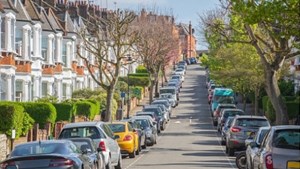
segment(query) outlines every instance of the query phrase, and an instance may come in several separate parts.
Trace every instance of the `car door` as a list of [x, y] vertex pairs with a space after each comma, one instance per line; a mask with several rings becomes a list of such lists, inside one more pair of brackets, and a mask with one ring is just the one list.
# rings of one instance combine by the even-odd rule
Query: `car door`
[[111, 152], [111, 159], [113, 163], [117, 163], [119, 158], [119, 153], [120, 153], [119, 149], [120, 149], [118, 144], [116, 140], [114, 139], [114, 135], [112, 131], [111, 130], [108, 125], [104, 124], [103, 123], [103, 127], [102, 125], [104, 131], [107, 135], [108, 136], [107, 139], [109, 148]]
[[266, 135], [260, 147], [256, 152], [253, 158], [253, 166], [254, 168], [258, 168], [261, 167], [262, 163], [261, 159], [265, 159], [263, 158], [262, 158], [264, 154], [265, 149], [268, 141], [270, 137], [270, 132], [269, 130], [267, 134], [266, 132]]

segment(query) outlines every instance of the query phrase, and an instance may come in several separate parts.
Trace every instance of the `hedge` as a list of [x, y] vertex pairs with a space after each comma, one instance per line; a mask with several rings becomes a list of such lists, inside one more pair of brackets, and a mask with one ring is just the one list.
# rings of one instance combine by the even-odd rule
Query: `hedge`
[[[149, 77], [143, 76], [139, 77], [141, 76], [129, 76], [129, 85], [132, 86], [138, 86], [147, 87], [151, 84], [150, 83]], [[127, 77], [119, 77], [119, 80], [122, 81], [126, 82], [127, 84]]]
[[[297, 117], [299, 114], [300, 101], [299, 97], [292, 97], [290, 96], [286, 97], [286, 96], [283, 98], [287, 108], [288, 114], [288, 118], [291, 119], [297, 118]], [[267, 96], [264, 96], [263, 99], [263, 109], [266, 114], [267, 118], [269, 119], [271, 123], [275, 122], [276, 118], [276, 116], [275, 111], [271, 102]], [[294, 100], [291, 99], [295, 98], [294, 99]]]
[[55, 124], [56, 117], [57, 115], [55, 107], [50, 103], [43, 103], [35, 102], [37, 103], [31, 102], [28, 102], [24, 103], [20, 103], [24, 108], [26, 112], [30, 115], [31, 119], [32, 117], [36, 123], [39, 123], [39, 127], [42, 129], [44, 129], [46, 123], [49, 122], [53, 125]]
[[131, 73], [127, 76], [132, 77], [130, 76], [139, 77], [149, 77], [149, 73]]
[[136, 73], [148, 73], [147, 69], [142, 65], [139, 65], [136, 69]]
[[71, 122], [73, 117], [74, 117], [74, 115], [73, 104], [71, 103], [53, 103], [53, 105], [56, 109], [57, 115], [56, 122], [59, 121], [66, 121]]
[[[105, 93], [101, 93], [100, 95], [93, 97], [93, 99], [100, 103], [100, 112], [106, 109], [106, 102], [107, 94]], [[114, 97], [112, 104], [112, 117], [115, 117], [116, 113], [116, 112], [118, 108], [117, 100]]]
[[12, 129], [15, 129], [16, 133], [16, 138], [18, 138], [22, 133], [22, 125], [19, 125], [23, 123], [24, 112], [24, 108], [20, 105], [11, 103], [0, 103], [0, 117], [1, 115], [0, 122], [0, 131], [11, 137], [12, 131]]
[[86, 100], [94, 104], [92, 107], [92, 115], [90, 119], [93, 120], [96, 115], [99, 114], [100, 114], [101, 110], [100, 102], [93, 99], [88, 99], [90, 100]]
[[134, 86], [136, 87], [132, 87], [130, 88], [131, 92], [129, 93], [131, 93], [131, 97], [135, 97], [140, 100], [141, 99], [144, 88], [140, 86]]

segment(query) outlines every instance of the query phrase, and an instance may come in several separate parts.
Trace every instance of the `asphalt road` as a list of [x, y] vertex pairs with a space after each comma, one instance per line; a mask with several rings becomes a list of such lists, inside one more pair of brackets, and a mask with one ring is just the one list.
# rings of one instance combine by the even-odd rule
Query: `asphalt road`
[[225, 151], [225, 147], [220, 145], [220, 138], [217, 132], [213, 126], [207, 101], [207, 90], [205, 87], [205, 70], [198, 65], [189, 65], [184, 84], [180, 94], [180, 101], [179, 106], [173, 109], [173, 116], [166, 129], [159, 137], [158, 144], [157, 144], [142, 151], [140, 155], [133, 159], [125, 158], [123, 160], [123, 167], [126, 169], [162, 169], [160, 168], [181, 169], [195, 168], [206, 169], [206, 168], [213, 169], [231, 169], [236, 168], [234, 160], [236, 158], [226, 156]]

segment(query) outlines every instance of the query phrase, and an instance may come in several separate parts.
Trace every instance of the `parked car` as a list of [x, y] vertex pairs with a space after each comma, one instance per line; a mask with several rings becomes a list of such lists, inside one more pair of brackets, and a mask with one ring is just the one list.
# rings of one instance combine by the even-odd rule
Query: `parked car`
[[221, 145], [225, 145], [226, 143], [226, 137], [227, 133], [231, 126], [232, 122], [234, 118], [234, 116], [230, 116], [232, 117], [228, 117], [223, 127], [222, 126], [221, 135]]
[[234, 154], [235, 150], [242, 150], [246, 149], [245, 142], [245, 141], [249, 136], [252, 132], [257, 132], [260, 126], [261, 127], [265, 127], [270, 126], [270, 124], [266, 117], [262, 116], [235, 116], [235, 117], [229, 130], [226, 134], [226, 152], [231, 156], [235, 155]]
[[179, 98], [179, 94], [176, 88], [174, 87], [163, 87], [159, 89], [159, 93], [162, 94], [169, 93], [173, 95], [173, 98], [176, 98], [178, 102]]
[[154, 106], [159, 107], [162, 111], [162, 117], [164, 121], [163, 125], [161, 129], [162, 130], [164, 130], [166, 128], [166, 124], [168, 121], [169, 117], [169, 113], [166, 107], [164, 106], [166, 105], [160, 104], [150, 104], [150, 106]]
[[160, 133], [160, 131], [165, 129], [166, 123], [166, 119], [164, 117], [163, 112], [160, 107], [153, 105], [146, 105], [148, 106], [143, 106], [145, 107], [141, 110], [144, 112], [153, 112], [158, 116], [156, 116], [157, 118], [155, 119], [158, 125], [158, 133]]
[[89, 168], [94, 168], [93, 163], [90, 163], [88, 155], [84, 152], [81, 152], [73, 142], [69, 140], [42, 140], [38, 141], [30, 142], [20, 144], [15, 146], [8, 158], [0, 163], [0, 169], [9, 169], [36, 168], [40, 169], [57, 168], [72, 168], [76, 169]]
[[146, 135], [145, 132], [140, 125], [140, 123], [135, 120], [131, 118], [129, 119], [125, 119], [120, 121], [128, 122], [137, 133], [139, 137], [139, 148], [141, 151], [141, 148], [144, 149], [147, 147], [146, 139]]
[[215, 88], [213, 94], [211, 102], [211, 109], [212, 113], [214, 112], [218, 105], [219, 104], [234, 104], [236, 103], [235, 99], [235, 95], [232, 89], [228, 88]]
[[211, 90], [213, 91], [209, 91], [208, 96], [208, 104], [211, 104], [213, 93], [215, 91]]
[[189, 58], [191, 64], [197, 64], [197, 59], [194, 57], [190, 57], [192, 58]]
[[131, 126], [128, 122], [108, 122], [107, 124], [114, 133], [118, 137], [117, 141], [123, 155], [124, 154], [129, 155], [129, 158], [133, 158], [136, 156], [134, 155], [139, 155], [140, 150], [139, 147], [139, 137], [135, 130]]
[[214, 126], [217, 126], [218, 124], [218, 117], [219, 119], [221, 115], [221, 111], [226, 108], [235, 109], [236, 107], [236, 105], [234, 104], [218, 104], [218, 105], [214, 112], [213, 113], [213, 122]]
[[165, 99], [165, 98], [169, 100], [170, 103], [173, 108], [177, 106], [178, 104], [178, 102], [176, 98], [176, 95], [174, 95], [170, 93], [163, 93], [165, 94], [160, 94], [160, 95], [158, 99]]
[[181, 82], [182, 84], [184, 81], [184, 76], [177, 74], [173, 74], [171, 77], [171, 79], [179, 79]]
[[165, 86], [172, 87], [176, 87], [178, 91], [179, 94], [181, 86], [180, 83], [176, 82], [175, 82], [170, 82]]
[[172, 73], [174, 74], [178, 74], [184, 76], [185, 72], [186, 74], [185, 69], [181, 68], [178, 68]]
[[147, 145], [151, 146], [157, 143], [157, 133], [156, 122], [151, 119], [151, 117], [147, 116], [134, 116], [131, 118], [138, 122], [143, 130], [145, 131], [146, 135], [146, 141]]
[[[244, 111], [243, 110], [234, 108], [235, 109], [227, 108], [223, 108], [221, 111], [220, 116], [218, 118], [217, 123], [218, 121], [217, 127], [218, 131], [221, 131], [221, 129], [224, 125], [225, 122], [228, 117], [232, 116], [241, 115], [239, 116], [244, 115], [245, 115]], [[220, 103], [219, 107], [221, 105]]]
[[166, 119], [167, 117], [168, 122], [170, 119], [170, 118], [172, 111], [172, 106], [171, 105], [167, 99], [163, 100], [164, 99], [156, 99], [151, 103], [152, 105], [159, 104], [163, 104], [167, 110], [167, 114], [168, 112]]
[[[250, 138], [246, 139], [245, 144], [247, 148], [246, 151], [246, 168], [251, 169], [253, 168], [253, 160], [255, 155], [258, 151], [261, 144], [267, 132], [269, 131], [270, 127], [260, 127], [258, 131], [255, 134], [254, 138]], [[252, 145], [256, 144], [255, 145], [255, 146]]]
[[83, 138], [87, 137], [92, 139], [99, 148], [101, 148], [102, 152], [104, 155], [106, 168], [110, 168], [111, 166], [115, 166], [115, 168], [121, 168], [122, 162], [122, 157], [120, 148], [116, 140], [118, 137], [115, 136], [109, 126], [103, 122], [78, 122], [74, 123], [70, 123], [65, 125], [60, 133], [58, 138], [60, 139], [79, 138]]
[[71, 140], [79, 149], [80, 147], [81, 152], [82, 152], [88, 156], [89, 160], [89, 162], [94, 164], [92, 168], [103, 169], [105, 168], [105, 163], [104, 156], [100, 148], [96, 146], [92, 139], [88, 138], [72, 138], [68, 140]]
[[[300, 164], [300, 125], [283, 125], [281, 126], [272, 126], [266, 135], [257, 152], [254, 157], [253, 164], [253, 168], [258, 169], [294, 169], [299, 168]], [[257, 146], [255, 142], [249, 143], [253, 147]]]

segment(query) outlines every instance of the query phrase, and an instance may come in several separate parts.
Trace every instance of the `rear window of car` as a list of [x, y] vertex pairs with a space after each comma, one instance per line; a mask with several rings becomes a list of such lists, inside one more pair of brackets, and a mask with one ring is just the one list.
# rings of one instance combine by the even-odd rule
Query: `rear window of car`
[[108, 125], [114, 133], [126, 132], [125, 131], [125, 125], [123, 124], [108, 124]]
[[167, 93], [175, 94], [176, 90], [174, 89], [160, 89], [160, 94]]
[[146, 108], [142, 110], [145, 112], [154, 112], [157, 116], [161, 116], [161, 112], [157, 109], [159, 108]]
[[273, 146], [278, 148], [291, 149], [299, 150], [300, 148], [300, 130], [298, 129], [286, 129], [282, 130], [276, 130], [273, 137]]
[[93, 127], [88, 126], [86, 127], [81, 127], [67, 128], [63, 129], [59, 136], [59, 139], [76, 138], [83, 138], [88, 137], [92, 139], [97, 139], [104, 138], [104, 134], [100, 132], [97, 128], [92, 126]]
[[17, 156], [25, 156], [39, 154], [50, 154], [54, 153], [59, 154], [67, 154], [68, 152], [67, 148], [61, 143], [40, 143], [42, 144], [36, 143], [32, 143], [34, 144], [29, 144], [21, 145], [16, 147], [11, 154], [12, 157]]
[[269, 130], [262, 130], [260, 133], [258, 140], [258, 143], [261, 144], [265, 136], [268, 131]]
[[140, 126], [144, 128], [145, 128], [150, 126], [149, 122], [145, 119], [136, 119], [136, 122], [139, 123]]
[[238, 126], [244, 127], [257, 128], [262, 127], [269, 126], [269, 124], [267, 120], [265, 119], [260, 119], [244, 118], [239, 118], [241, 119], [237, 119], [235, 125]]
[[240, 111], [225, 111], [224, 113], [224, 117], [227, 118], [230, 116], [243, 115], [244, 113]]

